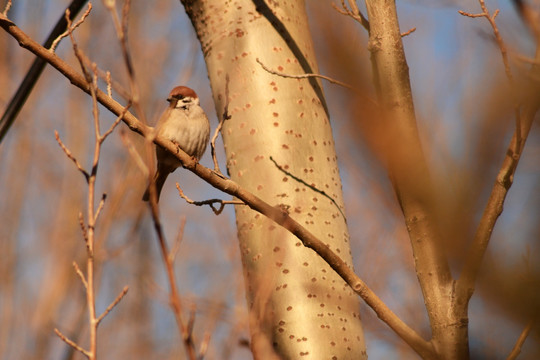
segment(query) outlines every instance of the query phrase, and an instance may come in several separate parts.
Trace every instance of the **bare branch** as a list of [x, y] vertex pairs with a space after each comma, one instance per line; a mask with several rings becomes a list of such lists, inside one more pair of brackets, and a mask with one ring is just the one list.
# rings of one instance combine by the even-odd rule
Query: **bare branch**
[[[78, 27], [84, 22], [86, 18], [90, 13], [92, 8], [92, 4], [88, 2], [88, 8], [85, 13], [83, 13], [80, 20], [76, 22], [73, 26], [69, 26], [67, 30], [58, 36], [53, 42], [49, 50], [54, 53], [56, 47], [61, 40], [66, 37], [70, 35], [68, 34]], [[70, 19], [70, 12], [69, 8], [65, 10], [65, 14], [67, 19]]]
[[305, 74], [295, 75], [287, 74], [273, 70], [269, 68], [261, 62], [259, 58], [256, 58], [256, 62], [259, 63], [264, 70], [272, 74], [287, 78], [301, 79], [312, 78], [312, 77], [317, 78], [321, 78], [326, 80], [332, 83], [353, 90], [355, 89], [352, 86], [343, 82], [330, 78], [330, 77], [318, 74]]
[[88, 358], [90, 358], [91, 354], [86, 350], [84, 349], [75, 342], [69, 339], [56, 328], [55, 327], [54, 331], [57, 336], [66, 343], [74, 349], [78, 351]]
[[513, 360], [517, 359], [517, 358], [521, 352], [521, 349], [525, 341], [528, 336], [531, 329], [535, 321], [531, 319], [522, 331], [511, 352], [507, 358], [507, 360]]
[[407, 36], [416, 31], [417, 28], [415, 27], [412, 28], [407, 31], [408, 32], [401, 33], [401, 37], [403, 37]]
[[209, 343], [211, 338], [211, 332], [209, 331], [205, 331], [203, 336], [203, 340], [201, 341], [199, 353], [201, 359], [205, 356], [208, 350]]
[[464, 16], [474, 18], [480, 17], [484, 17], [487, 15], [484, 13], [474, 14], [463, 11], [462, 10], [458, 10], [458, 14], [459, 13]]
[[104, 319], [123, 298], [127, 293], [129, 288], [127, 287], [129, 286], [125, 286], [121, 292], [116, 298], [106, 309], [97, 319], [97, 326]]
[[[106, 80], [107, 88], [107, 95], [110, 97], [112, 97], [112, 88], [111, 75], [110, 71], [106, 71], [105, 80]], [[99, 72], [98, 73], [99, 75]]]
[[90, 175], [89, 174], [86, 170], [84, 170], [82, 166], [68, 148], [64, 145], [59, 136], [58, 132], [55, 129], [55, 138], [62, 149], [68, 158], [73, 161], [77, 168], [84, 176], [87, 183], [88, 183]]
[[88, 285], [84, 275], [76, 262], [73, 262], [72, 264], [74, 268], [76, 273], [79, 277], [82, 283], [85, 288], [85, 290], [88, 290]]
[[88, 241], [87, 229], [85, 224], [82, 212], [79, 212], [78, 216], [79, 222], [80, 227], [86, 244], [87, 240]]
[[[128, 101], [128, 104], [127, 104], [122, 112], [113, 123], [110, 127], [100, 138], [100, 142], [102, 142], [113, 132], [117, 125], [121, 122], [123, 117], [126, 113], [131, 105], [131, 101]], [[109, 93], [110, 91], [110, 87], [108, 85], [107, 89]]]
[[[210, 199], [202, 201], [196, 201], [192, 200], [186, 196], [180, 187], [179, 183], [176, 183], [176, 186], [179, 192], [179, 195], [188, 203], [197, 206], [209, 205], [215, 214], [218, 215], [222, 212], [226, 204], [239, 205], [247, 205], [242, 201], [236, 200], [232, 200], [228, 201], [219, 199]], [[213, 205], [217, 203], [221, 205], [218, 209]]]
[[[197, 359], [195, 345], [188, 326], [185, 322], [182, 315], [182, 304], [177, 287], [173, 264], [174, 258], [168, 248], [160, 219], [155, 186], [150, 184], [150, 196], [148, 204], [152, 220], [157, 237], [160, 250], [161, 257], [164, 264], [169, 285], [169, 304], [172, 309], [177, 325], [178, 330], [182, 338], [185, 350], [189, 359], [193, 360]], [[144, 135], [149, 148], [151, 144], [149, 140], [156, 135], [152, 128]], [[149, 162], [153, 161], [153, 154], [149, 150]]]
[[96, 92], [98, 91], [97, 78], [97, 66], [92, 63], [92, 75], [85, 67], [82, 52], [79, 48], [73, 33], [74, 26], [72, 26], [68, 11], [66, 11], [66, 20], [70, 39], [72, 43], [73, 51], [78, 61], [84, 76], [84, 80], [89, 90], [92, 100], [92, 111], [94, 127], [94, 150], [92, 168], [88, 179], [87, 204], [87, 228], [86, 247], [87, 251], [86, 268], [86, 296], [88, 316], [89, 338], [89, 348], [88, 355], [90, 360], [97, 360], [97, 348], [98, 338], [97, 334], [98, 322], [96, 318], [95, 265], [95, 227], [97, 219], [105, 200], [105, 193], [97, 210], [94, 209], [95, 193], [95, 186], [102, 142], [100, 134], [100, 128], [98, 102]]
[[[505, 200], [509, 190], [512, 185], [515, 172], [519, 162], [523, 148], [538, 108], [538, 86], [531, 92], [535, 94], [536, 98], [529, 99], [523, 107], [523, 117], [518, 100], [514, 99], [514, 105], [516, 121], [516, 128], [507, 150], [506, 155], [497, 176], [475, 234], [458, 283], [459, 296], [467, 300], [472, 296], [481, 262], [490, 241], [494, 227], [502, 211]], [[514, 84], [508, 61], [506, 48], [494, 20], [498, 11], [491, 17], [483, 0], [479, 0], [483, 13], [474, 17], [485, 17], [491, 24], [500, 49], [507, 77], [513, 90]], [[539, 71], [537, 67], [533, 66], [530, 72], [532, 76], [538, 75]], [[536, 60], [540, 60], [540, 53], [537, 47]], [[472, 14], [465, 13], [465, 17]]]
[[3, 15], [7, 17], [7, 15], [12, 5], [12, 0], [8, 0], [5, 7], [3, 12], [2, 13]]
[[139, 116], [143, 116], [140, 108], [139, 107], [139, 91], [135, 75], [135, 71], [127, 42], [127, 20], [131, 3], [129, 0], [125, 1], [122, 10], [122, 18], [121, 21], [116, 10], [116, 2], [113, 0], [104, 1], [104, 5], [110, 13], [116, 30], [117, 37], [120, 43], [123, 57], [129, 80], [131, 93], [131, 98], [136, 109], [139, 113]]
[[194, 303], [192, 303], [190, 307], [189, 320], [188, 318], [187, 329], [187, 335], [190, 339], [193, 335], [193, 331], [196, 317], [196, 304]]
[[215, 130], [214, 134], [211, 140], [211, 153], [214, 165], [214, 169], [217, 173], [221, 173], [217, 159], [215, 148], [215, 142], [222, 128], [224, 120], [230, 119], [230, 115], [226, 115], [229, 117], [225, 118], [221, 118], [221, 119], [218, 125]]
[[500, 51], [506, 75], [511, 88], [511, 94], [513, 98], [515, 119], [515, 126], [517, 139], [516, 146], [513, 150], [516, 154], [521, 148], [522, 137], [521, 132], [521, 114], [519, 102], [516, 97], [515, 84], [508, 58], [508, 50], [496, 24], [495, 19], [499, 13], [499, 9], [496, 9], [493, 15], [491, 16], [484, 0], [478, 0], [483, 12], [479, 14], [472, 14], [461, 11], [457, 11], [462, 15], [475, 18], [476, 17], [485, 17], [491, 25], [495, 39]]
[[185, 323], [182, 316], [182, 305], [177, 288], [173, 265], [163, 231], [159, 217], [158, 208], [156, 198], [151, 196], [149, 203], [151, 214], [158, 240], [161, 255], [165, 266], [170, 289], [169, 296], [169, 302], [176, 320], [178, 329], [182, 337], [183, 343], [189, 359], [194, 360], [196, 359], [196, 351], [194, 342], [189, 330], [189, 328]]
[[285, 174], [293, 179], [298, 182], [329, 199], [335, 206], [338, 210], [342, 216], [346, 224], [347, 220], [346, 217], [343, 211], [334, 199], [323, 190], [321, 190], [317, 188], [313, 185], [306, 182], [302, 179], [294, 175], [288, 171], [280, 165], [274, 160], [272, 156], [269, 157], [270, 161], [272, 161], [277, 168]]
[[105, 193], [101, 195], [103, 196], [102, 197], [98, 205], [98, 207], [95, 213], [94, 222], [97, 222], [97, 220], [104, 206], [107, 195]]
[[121, 97], [129, 101], [132, 99], [128, 91], [124, 88], [122, 84], [112, 78], [109, 71], [105, 71], [101, 69], [94, 64], [84, 53], [79, 54], [83, 59], [84, 62], [87, 67], [91, 67], [96, 66], [98, 75], [102, 79], [106, 82], [107, 86], [107, 92], [108, 96], [112, 98], [112, 90], [116, 91]]
[[180, 226], [178, 232], [177, 231], [177, 236], [172, 248], [169, 253], [169, 261], [174, 263], [177, 254], [180, 248], [183, 238], [184, 230], [186, 222], [186, 218], [187, 217], [183, 216], [180, 222]]
[[349, 5], [351, 9], [348, 8], [344, 0], [341, 0], [342, 9], [338, 8], [333, 2], [332, 7], [337, 11], [343, 15], [349, 16], [358, 22], [369, 32], [370, 28], [369, 22], [367, 19], [358, 8], [355, 0], [348, 0]]
[[123, 128], [120, 132], [120, 136], [123, 143], [139, 168], [142, 173], [143, 173], [144, 177], [148, 177], [149, 173], [149, 171], [148, 167], [144, 161], [127, 135], [125, 130]]
[[221, 131], [223, 124], [226, 120], [230, 120], [231, 116], [228, 112], [229, 98], [229, 75], [227, 74], [226, 76], [225, 95], [226, 102], [223, 114], [211, 140], [211, 153], [214, 164], [214, 169], [217, 173], [221, 174], [219, 166], [216, 155], [215, 146], [215, 142], [218, 136]]

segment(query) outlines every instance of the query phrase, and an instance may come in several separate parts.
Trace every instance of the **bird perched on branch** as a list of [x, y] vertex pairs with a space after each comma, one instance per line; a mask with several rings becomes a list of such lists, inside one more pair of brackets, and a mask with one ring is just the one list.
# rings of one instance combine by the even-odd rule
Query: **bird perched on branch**
[[[208, 119], [204, 111], [199, 104], [199, 99], [195, 91], [188, 87], [184, 86], [177, 86], [171, 91], [167, 100], [170, 104], [161, 116], [156, 125], [156, 132], [157, 136], [163, 137], [175, 143], [185, 152], [198, 160], [203, 156], [209, 140], [210, 128]], [[168, 175], [181, 165], [181, 162], [172, 154], [159, 146], [156, 146], [156, 152], [158, 164], [154, 180], [158, 202], [163, 185]], [[147, 188], [143, 196], [143, 201], [148, 201], [150, 197], [149, 187]]]

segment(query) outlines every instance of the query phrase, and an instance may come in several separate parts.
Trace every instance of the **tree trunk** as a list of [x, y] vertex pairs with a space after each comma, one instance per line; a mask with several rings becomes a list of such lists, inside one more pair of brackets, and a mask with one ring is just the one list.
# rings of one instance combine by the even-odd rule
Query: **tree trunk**
[[[231, 118], [225, 121], [222, 132], [227, 158], [227, 169], [232, 179], [267, 202], [281, 208], [322, 240], [352, 266], [348, 231], [344, 212], [341, 185], [331, 128], [320, 82], [314, 79], [299, 79], [287, 78], [264, 70], [257, 60], [276, 72], [291, 74], [314, 73], [318, 71], [303, 1], [273, 2], [256, 1], [250, 2], [196, 1], [183, 0], [183, 4], [194, 25], [204, 53], [218, 116], [227, 108]], [[255, 358], [367, 359], [359, 311], [359, 299], [351, 290], [315, 252], [302, 246], [298, 239], [263, 216], [243, 206], [237, 206], [236, 211], [237, 226], [243, 265], [250, 318], [251, 346]]]

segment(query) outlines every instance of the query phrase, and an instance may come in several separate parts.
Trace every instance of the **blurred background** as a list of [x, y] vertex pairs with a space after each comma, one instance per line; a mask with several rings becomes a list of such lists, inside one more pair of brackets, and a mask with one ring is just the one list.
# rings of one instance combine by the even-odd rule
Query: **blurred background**
[[[48, 66], [0, 148], [0, 359], [82, 359], [53, 333], [54, 327], [84, 345], [88, 336], [85, 293], [71, 263], [85, 264], [86, 251], [78, 220], [79, 211], [85, 213], [87, 190], [85, 179], [61, 150], [54, 137], [54, 130], [86, 170], [91, 167], [94, 139], [91, 99]], [[487, 20], [462, 17], [457, 11], [481, 12], [477, 2], [408, 0], [398, 2], [401, 31], [417, 27], [404, 41], [421, 137], [437, 188], [440, 217], [455, 275], [459, 274], [460, 265], [494, 182], [514, 128], [512, 91], [508, 86], [499, 52]], [[107, 193], [106, 204], [97, 226], [97, 309], [100, 314], [127, 284], [129, 293], [99, 327], [99, 355], [108, 359], [176, 359], [184, 356], [173, 315], [167, 304], [168, 286], [148, 208], [141, 200], [146, 180], [120, 139], [121, 131], [142, 151], [143, 140], [121, 124], [104, 144], [98, 173], [97, 196]], [[403, 217], [378, 153], [361, 129], [376, 116], [345, 88], [324, 82], [337, 149], [356, 273], [408, 324], [428, 339], [429, 328]], [[207, 359], [250, 359], [248, 325], [233, 207], [216, 216], [208, 207], [193, 207], [176, 195], [175, 180], [191, 199], [229, 198], [180, 168], [166, 182], [160, 205], [166, 237], [171, 245], [179, 236], [183, 236], [174, 266], [186, 316], [195, 308], [195, 341], [200, 343], [205, 333], [211, 333]], [[537, 115], [502, 215], [496, 226], [469, 313], [471, 355], [473, 359], [505, 359], [524, 327], [540, 308], [540, 133]], [[172, 87], [182, 84], [195, 88], [214, 128], [218, 123], [201, 51], [191, 24], [178, 0], [154, 2], [133, 1], [129, 21], [129, 42], [145, 117], [152, 125], [166, 106], [165, 98]], [[331, 1], [306, 2], [321, 73], [349, 83], [362, 90], [363, 96], [374, 98], [366, 32], [359, 24], [333, 10]], [[85, 54], [128, 89], [128, 80], [111, 17], [100, 2], [94, 2], [92, 13], [74, 35]], [[512, 6], [507, 1], [487, 1], [490, 10], [501, 9], [496, 21], [507, 44], [519, 92], [526, 92], [526, 71], [530, 65], [521, 57], [534, 58], [534, 40]], [[56, 0], [35, 1], [17, 0], [7, 16], [36, 41], [43, 42], [68, 2]], [[4, 110], [34, 58], [3, 30], [0, 34], [0, 111]], [[362, 304], [367, 350], [371, 359], [417, 359], [415, 354]], [[523, 347], [520, 359], [540, 359], [539, 335], [537, 322]], [[56, 53], [79, 70], [68, 38], [58, 46]], [[116, 117], [100, 107], [101, 129], [107, 129]], [[226, 166], [220, 139], [216, 147], [222, 169]], [[209, 151], [200, 162], [212, 167]]]

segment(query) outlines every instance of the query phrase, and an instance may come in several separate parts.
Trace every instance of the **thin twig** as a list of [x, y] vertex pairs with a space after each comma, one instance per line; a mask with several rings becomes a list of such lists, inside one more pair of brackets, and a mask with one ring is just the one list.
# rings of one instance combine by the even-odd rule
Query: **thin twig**
[[81, 270], [77, 263], [74, 261], [72, 264], [74, 268], [76, 273], [79, 277], [86, 291], [88, 289], [88, 285], [84, 275]]
[[199, 355], [199, 359], [203, 359], [206, 354], [207, 353], [211, 337], [211, 335], [212, 335], [210, 331], [205, 331], [203, 335], [203, 338], [200, 345]]
[[173, 265], [163, 231], [159, 217], [158, 208], [156, 199], [151, 196], [149, 203], [151, 214], [158, 240], [161, 256], [165, 266], [170, 289], [169, 294], [169, 303], [173, 311], [177, 324], [180, 333], [189, 359], [194, 360], [197, 358], [193, 338], [189, 332], [188, 327], [184, 322], [182, 315], [182, 305], [177, 288]]
[[106, 309], [97, 319], [97, 326], [104, 319], [123, 298], [127, 293], [129, 288], [127, 287], [129, 286], [125, 286], [121, 292], [116, 298]]
[[58, 133], [55, 129], [54, 135], [55, 133], [55, 138], [61, 148], [69, 159], [73, 161], [77, 168], [84, 176], [87, 184], [90, 176], [89, 174], [82, 166], [71, 152], [63, 143], [60, 138]]
[[209, 322], [204, 332], [203, 337], [200, 343], [199, 352], [199, 359], [201, 360], [205, 357], [208, 350], [211, 337], [213, 332], [216, 328], [217, 323], [225, 306], [222, 301], [217, 303], [211, 302], [211, 310]]
[[332, 4], [333, 8], [343, 15], [349, 16], [358, 22], [369, 32], [370, 30], [370, 25], [367, 19], [358, 8], [356, 4], [355, 0], [349, 0], [349, 5], [351, 9], [348, 8], [344, 0], [341, 0], [341, 4], [343, 9], [338, 8], [333, 2]]
[[517, 359], [517, 358], [521, 352], [521, 349], [532, 328], [534, 321], [535, 320], [531, 319], [522, 331], [511, 352], [507, 358], [507, 360], [513, 360]]
[[136, 109], [140, 116], [143, 116], [142, 113], [139, 102], [140, 98], [133, 64], [129, 50], [127, 38], [127, 21], [131, 2], [129, 0], [125, 1], [122, 10], [122, 19], [119, 18], [116, 8], [116, 0], [104, 1], [105, 6], [110, 13], [115, 27], [117, 36], [122, 50], [122, 54], [125, 66], [128, 73], [129, 85], [130, 83], [131, 98]]
[[92, 100], [92, 112], [94, 127], [94, 151], [92, 165], [88, 180], [87, 211], [87, 231], [86, 246], [87, 250], [86, 269], [86, 294], [88, 311], [89, 329], [89, 345], [88, 356], [90, 360], [97, 360], [97, 344], [98, 340], [97, 333], [98, 323], [96, 319], [95, 268], [95, 229], [97, 217], [100, 210], [96, 211], [94, 208], [95, 196], [95, 186], [97, 175], [98, 164], [100, 158], [101, 142], [97, 93], [98, 88], [97, 83], [97, 65], [92, 65], [93, 76], [87, 71], [82, 57], [73, 33], [74, 27], [69, 16], [69, 11], [66, 11], [66, 18], [68, 33], [71, 41], [74, 54], [78, 61], [84, 75], [84, 79], [89, 89]]
[[[175, 183], [177, 188], [180, 196], [188, 203], [197, 206], [209, 205], [213, 211], [216, 215], [220, 215], [224, 208], [226, 204], [237, 205], [247, 205], [243, 201], [237, 200], [230, 200], [230, 201], [218, 199], [210, 199], [202, 201], [196, 201], [192, 200], [185, 195], [183, 191], [180, 187], [179, 183]], [[217, 208], [213, 205], [217, 203], [221, 205]]]
[[[182, 304], [177, 287], [173, 264], [174, 258], [170, 254], [161, 223], [157, 198], [157, 194], [152, 176], [149, 187], [150, 195], [148, 204], [154, 228], [156, 233], [162, 259], [164, 264], [169, 285], [169, 305], [172, 309], [176, 322], [179, 333], [181, 336], [187, 356], [191, 360], [197, 359], [196, 353], [195, 344], [182, 315]], [[150, 129], [145, 135], [146, 143], [148, 150], [148, 168], [153, 168], [154, 157], [153, 156], [151, 139], [156, 135], [154, 130]]]
[[62, 333], [56, 328], [55, 327], [54, 331], [57, 336], [66, 343], [74, 349], [78, 351], [88, 358], [92, 357], [91, 356], [90, 352], [84, 349], [75, 342], [71, 340]]
[[473, 18], [484, 17], [487, 15], [483, 13], [475, 14], [470, 13], [460, 10], [458, 10], [458, 14], [459, 13], [464, 16]]
[[540, 66], [540, 61], [537, 60], [524, 55], [518, 54], [519, 55], [515, 55], [515, 58], [520, 61], [527, 64], [536, 66]]
[[300, 183], [306, 186], [316, 192], [319, 193], [329, 199], [336, 207], [341, 214], [346, 224], [347, 220], [345, 215], [343, 211], [334, 199], [330, 196], [324, 191], [317, 188], [313, 185], [308, 183], [302, 179], [296, 176], [288, 171], [274, 160], [272, 156], [271, 155], [269, 159], [270, 159], [278, 169], [288, 176]]
[[144, 177], [148, 177], [149, 171], [148, 167], [136, 149], [133, 143], [129, 138], [126, 133], [125, 129], [121, 129], [120, 134], [121, 139], [124, 145], [128, 150], [129, 153], [132, 157], [142, 173], [143, 173]]
[[96, 223], [102, 210], [104, 206], [107, 195], [105, 193], [101, 195], [103, 196], [102, 197], [98, 205], [98, 207], [95, 213], [94, 223], [95, 221]]
[[403, 33], [401, 33], [401, 37], [403, 37], [407, 36], [416, 31], [416, 29], [418, 28], [414, 27], [412, 28], [407, 31]]
[[211, 140], [211, 153], [214, 165], [214, 169], [218, 174], [222, 174], [221, 173], [217, 159], [215, 148], [215, 142], [218, 136], [221, 131], [224, 121], [231, 119], [231, 115], [228, 113], [229, 99], [229, 76], [227, 73], [226, 77], [225, 92], [225, 97], [226, 101], [223, 114]]
[[12, 5], [12, 0], [8, 0], [8, 2], [7, 2], [3, 12], [2, 14], [7, 17], [7, 15]]
[[[107, 95], [110, 97], [112, 97], [112, 82], [111, 75], [110, 71], [106, 71], [105, 75], [105, 79], [107, 86]], [[98, 75], [99, 73], [99, 67], [98, 69]]]
[[82, 212], [79, 212], [78, 217], [79, 223], [85, 243], [88, 241], [87, 228], [85, 224], [84, 219]]
[[179, 230], [178, 230], [176, 239], [169, 253], [169, 261], [174, 262], [176, 258], [176, 256], [180, 248], [180, 246], [183, 240], [184, 231], [186, 222], [186, 218], [187, 217], [183, 216], [180, 222]]
[[259, 63], [264, 70], [272, 74], [287, 78], [299, 79], [314, 78], [321, 78], [326, 80], [332, 83], [337, 85], [342, 86], [351, 90], [355, 90], [352, 86], [343, 82], [336, 80], [324, 75], [316, 74], [302, 74], [296, 75], [288, 74], [276, 71], [269, 68], [259, 60], [261, 59], [256, 58], [256, 62]]
[[[80, 20], [78, 21], [64, 32], [57, 37], [53, 42], [49, 50], [54, 53], [56, 47], [61, 40], [66, 37], [70, 35], [68, 34], [78, 27], [84, 22], [86, 18], [90, 13], [92, 8], [92, 4], [88, 2], [88, 8], [84, 14], [82, 15]], [[67, 18], [69, 19], [70, 17], [70, 11], [68, 7], [65, 12]]]
[[110, 127], [100, 138], [100, 142], [102, 142], [113, 132], [116, 127], [122, 120], [122, 119], [127, 112], [129, 108], [130, 106], [131, 108], [131, 101], [128, 101], [128, 104], [127, 104], [122, 112], [116, 119]]
[[196, 313], [196, 305], [195, 303], [191, 303], [188, 321], [187, 326], [187, 336], [192, 339], [194, 326], [195, 325]]
[[496, 9], [492, 16], [490, 15], [489, 10], [486, 5], [484, 0], [478, 0], [483, 12], [478, 14], [473, 14], [462, 11], [458, 11], [461, 15], [474, 18], [479, 17], [483, 17], [487, 19], [492, 28], [495, 39], [500, 51], [506, 76], [510, 85], [511, 91], [511, 96], [513, 97], [515, 121], [515, 130], [517, 139], [515, 148], [511, 150], [517, 154], [521, 148], [522, 137], [521, 130], [521, 113], [519, 101], [517, 99], [517, 92], [508, 57], [508, 51], [505, 43], [501, 36], [498, 28], [495, 19], [499, 13], [499, 9]]
[[[107, 83], [107, 93], [112, 99], [112, 90], [116, 91], [124, 100], [131, 101], [131, 97], [128, 90], [125, 89], [123, 85], [119, 82], [113, 79], [112, 78], [109, 71], [105, 71], [97, 67], [98, 77], [103, 80]], [[83, 59], [86, 66], [91, 67], [95, 64], [83, 53], [80, 54]]]

